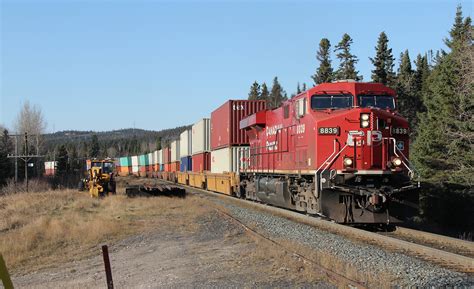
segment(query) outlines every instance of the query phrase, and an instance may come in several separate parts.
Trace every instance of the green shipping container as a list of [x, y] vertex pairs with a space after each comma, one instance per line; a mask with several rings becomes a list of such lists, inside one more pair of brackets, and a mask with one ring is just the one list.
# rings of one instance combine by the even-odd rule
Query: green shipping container
[[148, 155], [140, 155], [139, 158], [139, 166], [148, 166], [149, 164], [149, 162]]
[[121, 157], [119, 160], [119, 162], [121, 167], [125, 167], [132, 166], [131, 162], [131, 158], [129, 157]]

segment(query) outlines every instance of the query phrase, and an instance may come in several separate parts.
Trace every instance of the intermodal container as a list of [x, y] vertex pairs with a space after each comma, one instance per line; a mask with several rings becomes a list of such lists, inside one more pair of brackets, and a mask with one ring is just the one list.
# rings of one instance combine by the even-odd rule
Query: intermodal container
[[211, 113], [211, 151], [225, 147], [247, 145], [249, 144], [249, 140], [244, 130], [240, 130], [240, 121], [244, 118], [255, 113], [266, 109], [266, 105], [265, 101], [241, 100], [229, 100]]
[[153, 152], [153, 161], [154, 159], [153, 167], [153, 171], [157, 172], [158, 170], [159, 172], [159, 165], [158, 150], [157, 150]]
[[[175, 140], [171, 142], [170, 148], [171, 152], [171, 156], [170, 161], [172, 162], [176, 162], [180, 160], [180, 142], [179, 140]], [[179, 169], [178, 170], [179, 172]]]
[[174, 162], [173, 161], [170, 165], [170, 171], [173, 172], [179, 172], [180, 170], [180, 162], [178, 161]]
[[140, 155], [139, 158], [139, 172], [145, 172], [147, 171], [147, 167], [149, 163], [148, 156], [147, 154], [143, 155]]
[[147, 171], [151, 171], [150, 172], [153, 170], [154, 159], [153, 158], [153, 153], [148, 153], [148, 159], [149, 161], [147, 167]]
[[192, 171], [192, 157], [190, 156], [185, 156], [187, 157], [182, 157], [180, 161], [180, 171], [183, 172]]
[[216, 150], [211, 151], [211, 172], [216, 173], [233, 172], [238, 173], [248, 167], [249, 151], [249, 146], [241, 146], [235, 147], [227, 147]]
[[162, 161], [163, 159], [163, 164], [169, 164], [171, 161], [171, 151], [169, 147], [167, 147], [163, 149], [163, 154]]
[[138, 156], [133, 156], [131, 157], [132, 169], [132, 173], [134, 174], [138, 174], [139, 170], [139, 165]]
[[57, 161], [46, 161], [48, 162], [44, 162], [45, 170], [44, 176], [54, 176], [56, 171], [57, 163]]
[[191, 155], [192, 149], [192, 131], [193, 130], [189, 129], [180, 134], [180, 143], [179, 141], [180, 147], [179, 151], [180, 153], [180, 158], [186, 157]]
[[170, 172], [171, 170], [171, 164], [169, 163], [165, 164], [164, 165], [164, 172]]
[[160, 172], [166, 171], [165, 170], [165, 165], [164, 164], [160, 164]]
[[191, 155], [199, 154], [201, 153], [210, 151], [210, 118], [204, 118], [193, 125], [191, 130], [192, 132], [192, 138]]
[[192, 158], [192, 170], [193, 172], [197, 172], [210, 171], [211, 169], [211, 153], [209, 152], [204, 152], [202, 153], [193, 155]]
[[160, 165], [163, 164], [163, 151], [161, 148], [158, 152], [158, 159], [157, 163]]
[[119, 165], [122, 167], [128, 167], [132, 165], [131, 162], [131, 158], [129, 157], [121, 157], [119, 160]]

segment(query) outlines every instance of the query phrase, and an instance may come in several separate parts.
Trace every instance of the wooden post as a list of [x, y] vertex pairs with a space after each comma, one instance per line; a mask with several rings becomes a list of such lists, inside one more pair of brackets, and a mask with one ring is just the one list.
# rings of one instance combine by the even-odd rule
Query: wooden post
[[5, 289], [14, 289], [13, 284], [11, 280], [5, 263], [3, 257], [1, 253], [0, 256], [0, 278], [2, 281], [3, 285]]
[[103, 244], [102, 249], [103, 256], [105, 269], [106, 274], [107, 286], [108, 289], [112, 289], [114, 288], [113, 283], [112, 274], [109, 256], [108, 250], [108, 246]]

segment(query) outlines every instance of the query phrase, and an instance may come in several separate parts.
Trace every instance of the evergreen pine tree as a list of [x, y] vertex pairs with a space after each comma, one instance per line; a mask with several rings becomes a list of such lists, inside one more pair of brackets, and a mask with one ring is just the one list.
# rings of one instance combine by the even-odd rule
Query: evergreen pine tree
[[260, 86], [257, 81], [253, 81], [255, 82], [251, 85], [250, 91], [248, 95], [248, 100], [258, 100], [260, 96]]
[[279, 82], [277, 77], [274, 77], [273, 82], [273, 83], [269, 98], [270, 100], [271, 101], [267, 102], [267, 106], [271, 109], [275, 108], [281, 105], [281, 103], [287, 99], [286, 93], [281, 86]]
[[374, 70], [372, 70], [372, 81], [382, 83], [385, 85], [392, 85], [395, 78], [395, 74], [393, 70], [395, 60], [392, 54], [392, 49], [388, 47], [388, 38], [385, 32], [381, 32], [378, 39], [377, 46], [375, 47], [376, 51], [376, 55], [375, 58], [369, 58], [374, 66]]
[[0, 141], [0, 186], [5, 184], [8, 179], [12, 177], [14, 173], [14, 169], [13, 165], [12, 160], [7, 157], [8, 154], [12, 153], [13, 146], [7, 129], [3, 129]]
[[329, 40], [326, 38], [322, 38], [319, 44], [319, 49], [316, 57], [320, 64], [316, 72], [312, 77], [315, 84], [318, 84], [326, 82], [331, 82], [333, 79], [333, 69], [331, 65], [330, 54], [330, 49], [331, 45]]
[[355, 65], [358, 61], [357, 57], [351, 53], [350, 47], [353, 42], [352, 38], [347, 34], [344, 34], [342, 39], [335, 48], [336, 55], [340, 62], [339, 67], [335, 74], [337, 79], [341, 80], [342, 79], [353, 79], [357, 81], [362, 80], [362, 77], [358, 75], [358, 71], [355, 70]]
[[69, 161], [69, 171], [77, 175], [81, 173], [82, 167], [82, 163], [79, 157], [78, 152], [75, 145], [73, 145], [70, 151], [71, 151]]
[[415, 73], [412, 68], [408, 49], [400, 55], [400, 63], [397, 76], [396, 88], [398, 99], [398, 109], [403, 116], [407, 118], [410, 126], [410, 134], [413, 140], [416, 136], [416, 130], [418, 123], [418, 113], [423, 112], [424, 110], [424, 106], [416, 85]]
[[427, 57], [426, 55], [422, 56], [421, 54], [418, 54], [415, 62], [416, 68], [414, 75], [415, 87], [416, 91], [420, 96], [421, 99], [421, 93], [426, 82], [427, 77], [429, 76], [430, 70], [428, 63]]
[[421, 115], [417, 138], [413, 147], [414, 151], [413, 158], [418, 169], [424, 179], [436, 183], [452, 183], [465, 186], [465, 192], [469, 192], [474, 197], [472, 187], [474, 183], [474, 155], [471, 148], [474, 142], [473, 115], [474, 107], [473, 76], [474, 72], [472, 58], [473, 53], [471, 17], [463, 18], [460, 7], [458, 7], [454, 24], [450, 32], [450, 38], [445, 40], [451, 51], [440, 55], [439, 59], [426, 81], [426, 88], [423, 94], [423, 98], [427, 111]]
[[305, 92], [307, 89], [306, 83], [303, 83], [302, 86], [302, 92]]
[[100, 152], [100, 147], [98, 139], [98, 137], [95, 133], [94, 135], [93, 133], [90, 146], [89, 155], [92, 158], [96, 158], [99, 156]]
[[56, 176], [61, 177], [65, 177], [69, 172], [69, 167], [68, 163], [69, 161], [68, 152], [65, 146], [66, 145], [61, 145], [58, 152], [57, 161]]
[[270, 102], [270, 94], [267, 86], [265, 82], [264, 82], [261, 87], [261, 91], [260, 95], [259, 100], [265, 100], [267, 103], [268, 106]]
[[297, 89], [296, 94], [300, 94], [302, 91], [300, 87], [300, 83], [298, 81], [297, 85]]

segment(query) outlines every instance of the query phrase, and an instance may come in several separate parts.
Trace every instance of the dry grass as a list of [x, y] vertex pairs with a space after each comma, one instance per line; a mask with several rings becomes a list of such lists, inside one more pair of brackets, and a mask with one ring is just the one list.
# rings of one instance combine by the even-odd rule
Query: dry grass
[[122, 195], [108, 197], [102, 200], [92, 199], [84, 192], [80, 193], [72, 190], [40, 192], [8, 195], [0, 197], [0, 251], [3, 255], [8, 266], [14, 272], [26, 272], [51, 266], [57, 263], [77, 260], [91, 255], [102, 242], [110, 243], [126, 236], [152, 229], [195, 230], [190, 220], [198, 217], [206, 211], [200, 200], [161, 197], [157, 198], [138, 198], [130, 199]]

